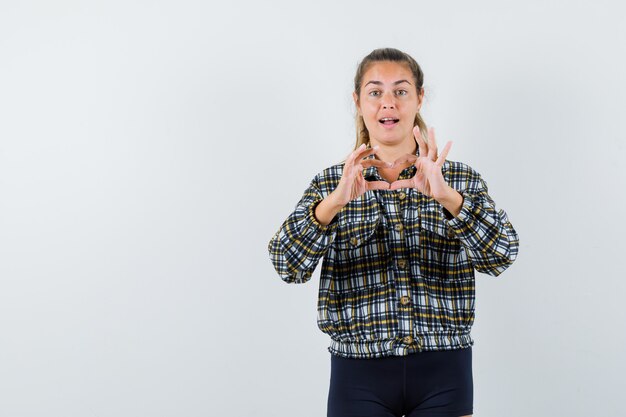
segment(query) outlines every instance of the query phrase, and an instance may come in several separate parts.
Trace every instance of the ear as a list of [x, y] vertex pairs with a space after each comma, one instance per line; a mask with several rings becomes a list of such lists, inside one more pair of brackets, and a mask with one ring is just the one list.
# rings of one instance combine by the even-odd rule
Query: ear
[[360, 107], [358, 101], [358, 97], [356, 93], [357, 92], [353, 92], [352, 94], [355, 105], [357, 109], [358, 114], [361, 115]]

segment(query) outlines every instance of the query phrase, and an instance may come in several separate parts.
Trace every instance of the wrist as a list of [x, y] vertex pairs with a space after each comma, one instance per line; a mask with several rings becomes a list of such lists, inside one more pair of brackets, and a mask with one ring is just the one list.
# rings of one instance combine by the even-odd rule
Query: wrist
[[342, 209], [346, 204], [343, 204], [338, 198], [336, 191], [332, 191], [324, 200], [326, 200], [326, 204], [331, 208], [338, 211]]
[[455, 217], [457, 217], [460, 212], [464, 199], [463, 195], [453, 188], [448, 186], [445, 193], [441, 197], [435, 198], [449, 213]]

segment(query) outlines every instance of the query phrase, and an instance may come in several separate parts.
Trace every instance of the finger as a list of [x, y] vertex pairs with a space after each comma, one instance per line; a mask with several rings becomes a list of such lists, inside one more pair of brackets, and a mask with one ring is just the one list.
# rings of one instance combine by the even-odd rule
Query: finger
[[357, 160], [361, 167], [361, 170], [365, 169], [364, 167], [376, 166], [382, 168], [391, 168], [393, 165], [390, 163], [374, 158], [370, 158], [368, 157], [377, 152], [379, 148], [379, 145], [377, 145], [373, 148], [370, 148], [362, 152], [360, 156], [357, 156]]
[[[372, 148], [359, 148], [353, 152], [352, 164], [355, 161], [360, 161], [364, 158], [368, 156], [377, 152], [379, 148], [379, 145], [377, 145]], [[363, 143], [361, 146], [365, 146]]]
[[421, 134], [421, 132], [419, 128], [419, 126], [414, 126], [413, 131], [414, 135], [418, 143], [418, 147], [420, 156], [424, 156], [428, 155], [428, 145], [425, 141]]
[[417, 159], [417, 155], [416, 155], [408, 153], [403, 155], [391, 163], [391, 167], [396, 167], [401, 166], [403, 169], [414, 164]]
[[385, 190], [389, 189], [389, 185], [390, 184], [385, 181], [366, 181], [366, 188], [369, 190]]
[[[357, 161], [352, 163], [354, 163], [359, 162], [357, 163], [361, 163], [368, 160], [369, 159], [364, 159], [371, 155], [376, 153], [378, 150], [378, 145], [377, 145], [372, 148], [363, 149], [354, 156], [354, 160]], [[374, 158], [369, 158], [372, 159], [376, 159]]]
[[360, 163], [355, 163], [353, 166], [354, 171], [352, 172], [358, 173], [362, 173], [362, 172], [364, 169], [363, 165], [359, 162]]
[[377, 150], [378, 145], [373, 148], [368, 148], [367, 149], [366, 144], [363, 143], [357, 148], [351, 152], [348, 158], [349, 159], [355, 160], [360, 155], [372, 150], [376, 148]]
[[361, 163], [362, 166], [367, 167], [374, 166], [384, 168], [389, 168], [393, 166], [393, 162], [385, 162], [381, 160], [375, 159], [363, 159]]
[[437, 148], [435, 136], [435, 132], [434, 127], [430, 127], [428, 131], [429, 138], [428, 147], [428, 156], [430, 160], [435, 161], [437, 160]]
[[354, 169], [353, 173], [358, 173], [363, 179], [363, 171], [368, 167], [372, 165], [380, 166], [384, 168], [387, 167], [385, 162], [377, 160], [371, 159], [366, 159], [362, 160], [358, 161], [360, 162], [354, 164], [353, 169]]
[[344, 165], [344, 170], [350, 167], [352, 164], [354, 160], [354, 158], [355, 152], [356, 152], [361, 149], [364, 145], [365, 144], [361, 144], [357, 149], [353, 151], [346, 157]]
[[351, 152], [350, 153], [350, 157], [349, 155], [348, 160], [352, 161], [356, 160], [357, 155], [364, 150], [367, 149], [364, 144], [363, 142], [360, 146]]
[[416, 166], [417, 171], [415, 172], [420, 173], [422, 172], [423, 162], [423, 158], [419, 158], [414, 164], [415, 168]]
[[418, 158], [416, 155], [412, 154], [406, 154], [396, 159], [393, 163], [392, 161], [392, 166], [398, 166], [407, 163], [413, 164]]
[[445, 146], [442, 152], [438, 158], [436, 162], [437, 165], [441, 167], [445, 161], [453, 142], [452, 141], [448, 141]]
[[411, 179], [406, 179], [404, 180], [398, 180], [391, 183], [389, 189], [393, 190], [401, 188], [413, 188], [413, 180]]
[[360, 159], [369, 155], [376, 152], [379, 148], [379, 145], [376, 145], [375, 147], [369, 148], [366, 147], [359, 150], [357, 150], [355, 157]]

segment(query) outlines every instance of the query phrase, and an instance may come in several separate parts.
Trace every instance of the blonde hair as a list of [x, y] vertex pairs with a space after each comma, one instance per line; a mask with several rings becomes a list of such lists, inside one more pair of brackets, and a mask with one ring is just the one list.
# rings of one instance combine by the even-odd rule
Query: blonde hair
[[[380, 48], [374, 50], [361, 60], [358, 66], [354, 79], [354, 91], [359, 98], [364, 74], [374, 63], [382, 61], [390, 61], [405, 64], [412, 73], [415, 83], [418, 96], [423, 89], [424, 76], [420, 66], [410, 55], [394, 48]], [[370, 148], [370, 143], [369, 132], [361, 115], [357, 111], [355, 115], [356, 135], [356, 140], [353, 151], [363, 144]], [[419, 112], [415, 115], [414, 126], [418, 126], [422, 136], [427, 142], [428, 134], [428, 130], [426, 125]]]

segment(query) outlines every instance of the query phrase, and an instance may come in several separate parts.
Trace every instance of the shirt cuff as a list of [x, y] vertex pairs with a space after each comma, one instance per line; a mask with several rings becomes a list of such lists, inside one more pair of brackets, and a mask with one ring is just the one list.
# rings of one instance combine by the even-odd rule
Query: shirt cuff
[[327, 225], [322, 225], [317, 219], [314, 214], [315, 210], [317, 206], [323, 199], [320, 198], [314, 201], [309, 207], [307, 211], [307, 218], [309, 222], [312, 226], [315, 232], [325, 234], [330, 234], [336, 230], [338, 224], [338, 215], [335, 216], [331, 222]]
[[466, 221], [471, 218], [474, 205], [474, 200], [472, 196], [464, 191], [458, 191], [463, 197], [463, 202], [459, 213], [455, 218], [444, 206], [443, 211], [446, 218], [446, 223], [454, 230], [460, 231]]

